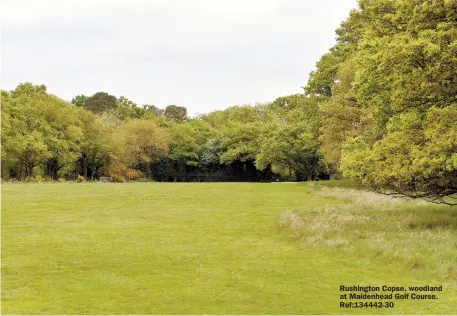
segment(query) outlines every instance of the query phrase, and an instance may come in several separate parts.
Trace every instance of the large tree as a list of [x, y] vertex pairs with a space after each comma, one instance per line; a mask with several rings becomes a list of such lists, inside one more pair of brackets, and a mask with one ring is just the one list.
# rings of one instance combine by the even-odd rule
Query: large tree
[[[336, 166], [340, 166], [344, 175], [367, 185], [374, 190], [384, 193], [426, 198], [441, 203], [453, 204], [453, 198], [457, 193], [455, 185], [457, 175], [453, 157], [457, 151], [452, 140], [455, 136], [453, 126], [457, 124], [455, 109], [457, 102], [457, 2], [453, 0], [417, 0], [409, 1], [393, 0], [361, 0], [359, 10], [352, 13], [346, 23], [356, 26], [353, 49], [350, 53], [332, 63], [331, 72], [329, 77], [318, 67], [319, 76], [312, 74], [307, 91], [319, 93], [316, 83], [329, 86], [331, 91], [322, 103], [323, 122], [321, 132], [322, 149], [328, 159]], [[337, 45], [347, 45], [339, 39]], [[326, 81], [318, 78], [331, 78]], [[433, 119], [440, 123], [432, 124]]]
[[108, 167], [115, 161], [119, 159], [120, 151], [118, 144], [114, 139], [114, 133], [115, 125], [107, 123], [106, 118], [101, 118], [96, 116], [90, 112], [86, 111], [80, 111], [80, 119], [82, 123], [83, 138], [80, 147], [80, 154], [79, 165], [82, 175], [86, 178], [94, 179], [102, 168]]
[[74, 168], [74, 163], [79, 155], [79, 147], [82, 135], [81, 128], [76, 109], [62, 100], [47, 93], [45, 85], [35, 86], [30, 83], [25, 83], [20, 85], [9, 94], [2, 94], [2, 108], [6, 125], [2, 123], [2, 152], [4, 160], [2, 164], [2, 171], [8, 175], [23, 179], [25, 176], [31, 177], [36, 170], [41, 175], [45, 175], [55, 179], [62, 173], [71, 172]]
[[256, 155], [256, 166], [260, 169], [266, 169], [270, 164], [273, 170], [283, 175], [295, 180], [313, 180], [328, 173], [327, 165], [319, 151], [318, 132], [320, 121], [318, 104], [316, 99], [308, 97], [304, 95], [294, 95], [280, 98], [265, 108], [263, 126], [260, 141], [259, 151]]
[[224, 151], [220, 157], [221, 162], [228, 164], [237, 160], [243, 162], [250, 161], [254, 161], [259, 148], [259, 137], [261, 130], [260, 113], [259, 108], [248, 106], [234, 106], [225, 110], [218, 125], [221, 136], [221, 145]]

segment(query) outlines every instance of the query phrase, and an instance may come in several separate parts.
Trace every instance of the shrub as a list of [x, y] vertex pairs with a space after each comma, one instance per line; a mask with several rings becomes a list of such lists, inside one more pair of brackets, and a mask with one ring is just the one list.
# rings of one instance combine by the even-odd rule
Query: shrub
[[135, 180], [143, 177], [143, 173], [140, 171], [132, 169], [127, 169], [126, 176], [127, 180]]
[[42, 176], [43, 175], [38, 174], [37, 175], [29, 176], [25, 178], [26, 183], [27, 182], [36, 183], [41, 183], [51, 181], [50, 179]]
[[84, 176], [78, 175], [76, 180], [78, 183], [85, 182], [85, 180], [86, 180]]
[[120, 182], [122, 183], [143, 178], [143, 175], [144, 176], [142, 172], [137, 170], [128, 168], [128, 167], [123, 164], [119, 163], [112, 166], [107, 170], [107, 175], [113, 179], [113, 182]]

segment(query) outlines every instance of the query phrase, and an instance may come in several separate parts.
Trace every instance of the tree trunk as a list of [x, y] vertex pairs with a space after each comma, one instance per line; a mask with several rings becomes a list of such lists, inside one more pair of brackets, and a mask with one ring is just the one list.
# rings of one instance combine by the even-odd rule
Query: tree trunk
[[62, 166], [54, 168], [53, 173], [53, 180], [57, 180], [58, 178], [58, 171], [63, 167]]
[[151, 178], [151, 164], [149, 163], [147, 163], [147, 179], [150, 180]]
[[83, 175], [86, 180], [88, 175], [87, 159], [86, 155], [84, 153], [83, 155]]
[[34, 164], [30, 163], [26, 165], [26, 172], [28, 177], [30, 177], [34, 174], [33, 173]]
[[21, 181], [25, 180], [24, 179], [24, 165], [21, 164], [20, 168], [19, 166], [19, 172], [18, 174]]

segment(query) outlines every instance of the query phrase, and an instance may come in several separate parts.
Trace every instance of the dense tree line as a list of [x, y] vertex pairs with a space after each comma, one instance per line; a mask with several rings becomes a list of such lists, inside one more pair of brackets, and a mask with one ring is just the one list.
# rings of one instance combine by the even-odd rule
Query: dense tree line
[[161, 181], [254, 181], [284, 179], [296, 181], [325, 179], [330, 176], [351, 178], [378, 192], [425, 198], [441, 203], [454, 204], [457, 191], [457, 0], [359, 0], [359, 9], [353, 10], [337, 31], [337, 42], [317, 63], [302, 94], [280, 97], [270, 103], [251, 106], [237, 106], [192, 118], [188, 117], [186, 108], [174, 105], [161, 109], [153, 105], [138, 105], [124, 97], [117, 98], [105, 92], [98, 92], [91, 96], [78, 95], [69, 103], [47, 93], [45, 86], [35, 86], [30, 83], [20, 84], [13, 92], [2, 91], [2, 178], [26, 179], [36, 177], [75, 179], [79, 178], [94, 179], [106, 174], [120, 181], [144, 177]]
[[29, 179], [97, 179], [101, 176], [112, 176], [117, 182], [143, 177], [160, 181], [266, 181], [282, 178], [292, 180], [328, 178], [327, 165], [318, 150], [318, 126], [316, 122], [317, 104], [309, 101], [305, 94], [281, 98], [270, 104], [251, 106], [235, 106], [223, 111], [218, 111], [190, 119], [185, 107], [170, 105], [163, 110], [149, 104], [141, 107], [124, 97], [117, 98], [104, 92], [99, 92], [91, 96], [78, 95], [69, 103], [48, 93], [45, 86], [35, 86], [30, 83], [23, 83], [11, 92], [2, 91], [2, 178]]

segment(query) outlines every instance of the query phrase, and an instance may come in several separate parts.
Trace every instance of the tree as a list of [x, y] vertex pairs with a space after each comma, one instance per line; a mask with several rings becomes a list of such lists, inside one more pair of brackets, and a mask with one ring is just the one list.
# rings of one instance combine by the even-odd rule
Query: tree
[[453, 205], [457, 205], [457, 143], [457, 104], [443, 109], [434, 107], [429, 109], [424, 118], [417, 110], [401, 114], [392, 118], [389, 122], [386, 135], [371, 146], [360, 137], [351, 138], [345, 145], [343, 149], [342, 167], [345, 176], [355, 179], [373, 190], [386, 194], [405, 195], [414, 198], [423, 198], [438, 203]]
[[188, 119], [187, 114], [187, 109], [184, 107], [182, 107], [174, 105], [169, 105], [164, 109], [164, 114], [165, 118], [178, 122], [183, 122], [187, 120]]
[[103, 92], [98, 92], [93, 95], [87, 99], [86, 104], [86, 108], [94, 113], [98, 113], [97, 114], [109, 111], [115, 111], [118, 109], [118, 105], [116, 97], [108, 94], [109, 93]]
[[241, 162], [254, 161], [259, 147], [259, 137], [261, 129], [260, 116], [259, 108], [248, 106], [233, 106], [224, 111], [223, 116], [225, 116], [221, 121], [219, 128], [221, 135], [221, 145], [223, 149], [223, 152], [220, 157], [221, 163], [229, 164], [237, 160]]
[[[378, 0], [361, 0], [359, 10], [351, 15], [347, 22], [356, 26], [356, 41], [350, 54], [332, 64], [331, 75], [323, 78], [333, 78], [330, 98], [322, 103], [323, 122], [321, 132], [322, 151], [336, 167], [341, 159], [341, 170], [345, 176], [352, 178], [379, 192], [425, 198], [435, 202], [452, 204], [451, 200], [455, 194], [456, 175], [452, 160], [456, 149], [433, 132], [432, 126], [448, 137], [454, 137], [452, 125], [457, 123], [454, 108], [457, 103], [457, 58], [457, 18], [457, 2], [442, 0], [437, 1], [427, 0], [402, 1]], [[313, 82], [328, 82], [311, 77], [309, 92], [315, 91]], [[441, 123], [437, 125], [431, 124], [433, 118]]]
[[164, 116], [164, 110], [157, 107], [158, 106], [145, 104], [141, 107], [144, 109], [145, 115], [151, 113], [156, 116]]
[[41, 113], [48, 124], [50, 129], [44, 133], [47, 146], [52, 155], [46, 162], [44, 171], [45, 175], [55, 180], [60, 176], [65, 176], [74, 172], [75, 168], [75, 163], [80, 155], [80, 146], [82, 138], [81, 122], [79, 118], [77, 109], [71, 106], [67, 103], [51, 95], [45, 105], [41, 107]]
[[220, 166], [220, 157], [223, 152], [220, 137], [216, 136], [212, 138], [209, 138], [206, 142], [202, 147], [201, 158], [201, 163], [202, 167], [205, 171], [212, 172]]
[[129, 121], [122, 125], [116, 136], [119, 140], [123, 151], [123, 156], [126, 162], [131, 165], [135, 165], [135, 164], [144, 166], [147, 172], [147, 178], [151, 177], [150, 167], [151, 169], [151, 163], [157, 162], [160, 158], [164, 157], [168, 154], [170, 147], [170, 135], [165, 131], [156, 125], [153, 121], [136, 119]]
[[325, 97], [331, 97], [333, 94], [333, 85], [338, 82], [338, 72], [341, 64], [353, 56], [357, 51], [362, 31], [364, 26], [360, 11], [352, 10], [350, 14], [349, 18], [341, 24], [340, 28], [336, 30], [337, 38], [337, 43], [332, 47], [328, 53], [324, 54], [316, 64], [316, 69], [310, 73], [308, 82], [304, 89], [306, 94]]
[[9, 137], [2, 139], [2, 149], [4, 153], [5, 162], [2, 169], [10, 175], [21, 179], [32, 176], [35, 170], [40, 175], [45, 175], [53, 179], [57, 178], [60, 171], [64, 172], [69, 171], [74, 167], [73, 163], [78, 157], [79, 144], [81, 136], [81, 132], [75, 109], [64, 101], [52, 95], [47, 94], [45, 85], [35, 86], [30, 83], [25, 83], [20, 85], [6, 97], [3, 107], [7, 124], [3, 130]]
[[107, 168], [119, 158], [120, 152], [118, 145], [113, 138], [114, 134], [115, 125], [107, 123], [104, 119], [96, 116], [90, 112], [86, 111], [82, 111], [79, 113], [82, 124], [83, 137], [80, 148], [81, 152], [79, 162], [82, 175], [86, 178], [94, 179], [99, 171], [103, 168]]
[[[274, 111], [266, 117], [268, 121], [264, 123], [261, 137], [259, 150], [256, 156], [256, 165], [258, 169], [264, 169], [270, 166], [277, 172], [284, 176], [288, 176], [298, 181], [303, 180], [313, 180], [328, 173], [327, 165], [319, 151], [318, 133], [319, 123], [319, 110], [317, 102], [313, 98], [309, 98], [304, 95], [295, 95], [279, 98], [267, 107], [266, 111]], [[282, 109], [288, 109], [284, 111], [277, 112], [278, 106]]]
[[10, 93], [6, 91], [0, 90], [0, 98], [1, 96], [0, 104], [2, 105], [1, 118], [1, 148], [2, 146], [1, 155], [1, 173], [3, 178], [9, 177], [9, 170], [11, 165], [14, 165], [14, 156], [9, 153], [6, 145], [11, 138], [12, 133], [11, 126], [11, 113], [10, 115], [11, 108]]
[[117, 116], [120, 118], [124, 120], [128, 118], [141, 118], [143, 117], [145, 113], [145, 109], [138, 107], [137, 104], [127, 98], [123, 96], [121, 96], [117, 101]]
[[2, 91], [1, 95], [2, 99], [2, 178], [14, 177], [22, 180], [26, 177], [31, 177], [35, 167], [44, 163], [51, 155], [44, 140], [42, 129], [49, 129], [47, 122], [43, 121], [38, 110], [37, 102], [41, 104], [47, 95], [45, 86], [34, 86], [30, 83], [20, 83], [17, 88], [10, 93]]
[[89, 99], [90, 98], [84, 95], [77, 95], [72, 99], [71, 103], [76, 106], [87, 109], [87, 103]]
[[339, 80], [332, 85], [332, 97], [319, 102], [320, 108], [321, 122], [319, 139], [320, 143], [320, 150], [332, 168], [334, 174], [338, 174], [340, 163], [342, 146], [345, 141], [350, 137], [362, 135], [368, 136], [373, 130], [373, 116], [370, 109], [361, 107], [354, 95], [352, 88], [352, 84], [354, 80], [356, 65], [352, 58], [340, 64], [337, 75]]
[[204, 146], [210, 138], [214, 137], [215, 132], [209, 123], [198, 120], [193, 120], [182, 124], [177, 124], [171, 128], [171, 133], [172, 137], [171, 144], [171, 150], [169, 156], [173, 160], [178, 161], [185, 166], [190, 166], [198, 168], [202, 166], [201, 160]]

